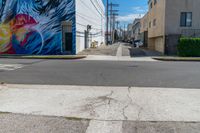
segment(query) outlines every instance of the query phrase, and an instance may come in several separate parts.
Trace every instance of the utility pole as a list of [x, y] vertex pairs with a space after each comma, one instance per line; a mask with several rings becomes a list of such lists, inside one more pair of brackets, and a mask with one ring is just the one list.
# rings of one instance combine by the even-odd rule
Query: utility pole
[[118, 16], [118, 14], [117, 13], [113, 13], [113, 27], [112, 31], [113, 29], [112, 36], [112, 41], [115, 42], [116, 36], [115, 37], [116, 29], [117, 29], [116, 26], [116, 16]]
[[109, 4], [110, 8], [110, 39], [112, 44], [112, 23], [113, 19], [112, 21], [113, 10], [113, 6], [112, 2]]
[[108, 45], [108, 34], [109, 30], [108, 32], [109, 28], [109, 0], [107, 0], [106, 11], [106, 18], [107, 16], [106, 23], [106, 45]]
[[117, 38], [115, 39], [119, 40], [119, 33], [120, 35], [119, 31], [120, 33], [119, 28], [119, 23], [121, 22], [117, 21], [116, 22], [116, 28]]
[[113, 4], [112, 2], [109, 4], [110, 8], [110, 34], [111, 42], [113, 43], [115, 40], [115, 27], [116, 29], [115, 25], [116, 21], [115, 23], [116, 17], [117, 15], [118, 17], [118, 11], [120, 10], [115, 10], [112, 8], [117, 7], [120, 5], [118, 4]]

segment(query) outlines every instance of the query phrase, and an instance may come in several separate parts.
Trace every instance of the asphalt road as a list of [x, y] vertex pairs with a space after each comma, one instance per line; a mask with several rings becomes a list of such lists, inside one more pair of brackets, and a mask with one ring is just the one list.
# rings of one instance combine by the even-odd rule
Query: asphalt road
[[20, 64], [24, 66], [23, 67], [12, 71], [0, 70], [0, 82], [3, 82], [11, 84], [38, 84], [61, 85], [71, 85], [110, 86], [125, 86], [148, 87], [159, 87], [182, 88], [200, 88], [200, 63], [196, 62], [144, 62], [106, 61], [84, 61], [76, 60], [72, 61], [60, 60], [30, 60], [20, 59], [16, 60], [10, 59], [0, 59], [0, 64]]

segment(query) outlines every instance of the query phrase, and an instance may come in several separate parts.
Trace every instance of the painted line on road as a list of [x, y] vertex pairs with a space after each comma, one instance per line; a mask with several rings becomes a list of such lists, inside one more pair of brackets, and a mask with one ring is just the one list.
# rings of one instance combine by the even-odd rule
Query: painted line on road
[[73, 86], [39, 85], [0, 85], [0, 112], [6, 112], [37, 115], [58, 116], [88, 119], [100, 121], [122, 121], [126, 120], [135, 121], [172, 121], [195, 122], [200, 122], [200, 89], [192, 89], [170, 88], [126, 87], [109, 87], [81, 86]]
[[23, 66], [24, 68], [24, 65], [18, 64], [0, 64], [0, 70], [11, 71], [22, 68]]

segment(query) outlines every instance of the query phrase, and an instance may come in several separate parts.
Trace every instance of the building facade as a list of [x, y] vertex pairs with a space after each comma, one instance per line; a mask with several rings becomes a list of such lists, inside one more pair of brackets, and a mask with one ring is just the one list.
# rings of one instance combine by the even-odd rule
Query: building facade
[[133, 23], [132, 32], [133, 32], [132, 37], [134, 41], [139, 40], [140, 40], [140, 26], [141, 28], [140, 18], [136, 18]]
[[[104, 42], [104, 24], [105, 20], [104, 13], [104, 6], [101, 0], [0, 0], [0, 54], [11, 54], [48, 55], [71, 54], [75, 54], [81, 51], [86, 48], [90, 47], [90, 44], [94, 41], [98, 42], [99, 44]], [[97, 18], [94, 20], [93, 18]]]
[[149, 7], [148, 16], [148, 47], [157, 51], [167, 54], [176, 54], [178, 41], [180, 37], [180, 36], [195, 37], [199, 36], [200, 22], [200, 8], [197, 7], [200, 5], [200, 0], [149, 0], [148, 3]]
[[143, 46], [146, 47], [148, 46], [148, 12], [147, 14], [143, 16], [140, 20], [140, 26], [141, 24], [140, 29], [140, 36], [142, 43], [143, 41]]
[[127, 37], [128, 41], [132, 41], [133, 31], [133, 24], [131, 23], [132, 24], [128, 24], [127, 29]]
[[76, 46], [76, 51], [79, 52], [85, 49], [90, 48], [92, 43], [95, 42], [97, 42], [98, 46], [105, 43], [105, 24], [106, 20], [105, 13], [105, 8], [103, 3], [102, 0], [76, 0]]

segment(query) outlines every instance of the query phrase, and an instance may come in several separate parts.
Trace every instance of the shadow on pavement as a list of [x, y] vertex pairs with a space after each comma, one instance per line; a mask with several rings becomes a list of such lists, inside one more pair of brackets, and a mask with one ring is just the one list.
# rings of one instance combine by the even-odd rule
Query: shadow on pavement
[[163, 54], [159, 52], [151, 50], [144, 48], [136, 48], [132, 46], [131, 47], [130, 49], [129, 47], [130, 56], [133, 57], [147, 57], [158, 56], [162, 56]]

